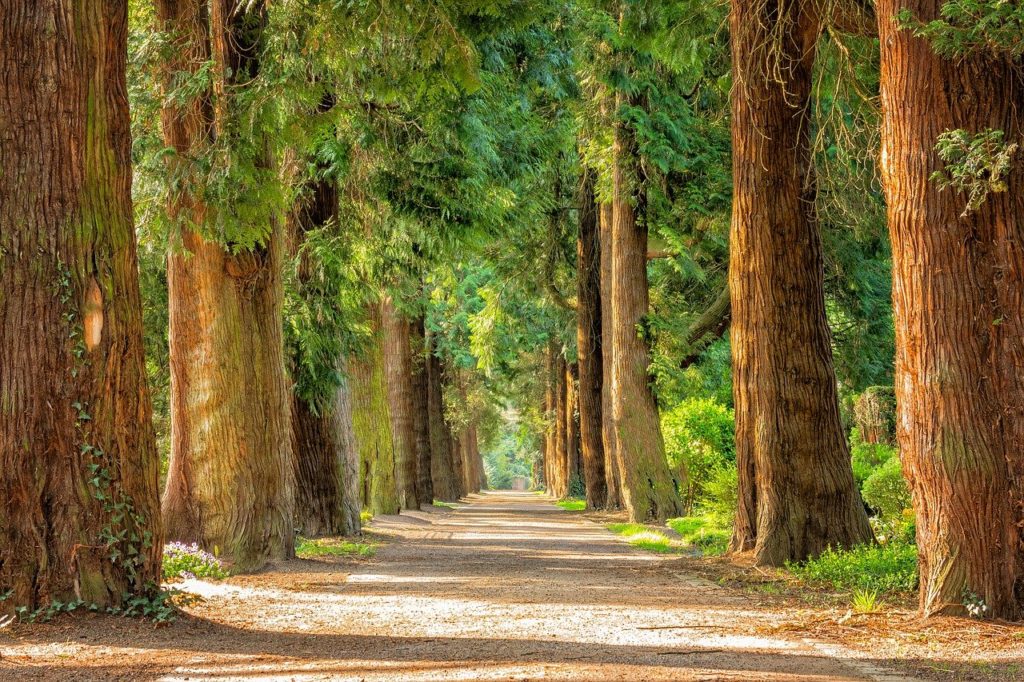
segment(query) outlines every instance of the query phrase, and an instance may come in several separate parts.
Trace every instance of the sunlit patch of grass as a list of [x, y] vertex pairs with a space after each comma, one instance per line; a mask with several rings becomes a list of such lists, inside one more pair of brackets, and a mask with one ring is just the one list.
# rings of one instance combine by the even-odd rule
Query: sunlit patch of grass
[[586, 500], [575, 498], [570, 498], [568, 499], [560, 500], [556, 502], [556, 505], [565, 510], [570, 511], [584, 511], [586, 507]]
[[620, 523], [618, 524], [610, 524], [606, 527], [614, 533], [621, 536], [631, 545], [647, 551], [659, 553], [679, 553], [684, 549], [676, 542], [664, 534], [646, 527], [640, 524], [628, 523]]
[[299, 537], [296, 547], [296, 557], [303, 559], [309, 559], [328, 556], [343, 557], [357, 557], [368, 558], [373, 556], [377, 548], [373, 543], [351, 541], [343, 538], [332, 538], [308, 539]]
[[667, 525], [680, 535], [685, 543], [695, 546], [701, 549], [704, 555], [715, 556], [723, 554], [727, 551], [731, 535], [731, 530], [715, 524], [712, 519], [701, 516], [690, 516], [668, 520]]

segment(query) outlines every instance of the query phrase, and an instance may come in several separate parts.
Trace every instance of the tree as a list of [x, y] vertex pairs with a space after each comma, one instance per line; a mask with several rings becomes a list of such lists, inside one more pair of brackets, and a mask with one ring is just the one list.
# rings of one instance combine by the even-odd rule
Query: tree
[[396, 307], [392, 299], [388, 297], [382, 302], [384, 353], [387, 378], [387, 391], [394, 446], [396, 485], [401, 509], [419, 509], [419, 503], [416, 490], [418, 461], [412, 399], [413, 393], [413, 361], [409, 323]]
[[0, 115], [6, 132], [0, 150], [0, 367], [0, 541], [0, 591], [7, 605], [35, 608], [78, 599], [112, 608], [155, 591], [160, 579], [161, 531], [157, 493], [158, 465], [143, 358], [142, 320], [130, 186], [131, 141], [126, 82], [127, 2], [97, 3], [61, 0], [42, 10], [32, 1], [4, 0], [0, 5], [4, 49], [0, 53]]
[[434, 491], [432, 477], [432, 456], [430, 436], [430, 418], [428, 406], [427, 381], [427, 366], [424, 316], [419, 315], [410, 322], [410, 346], [412, 350], [412, 402], [413, 424], [417, 462], [417, 480], [416, 485], [417, 495], [420, 505], [431, 505], [434, 499]]
[[[977, 17], [939, 18], [940, 2], [930, 0], [877, 3], [881, 56], [883, 176], [893, 254], [894, 308], [897, 337], [896, 377], [897, 437], [916, 512], [920, 575], [920, 607], [923, 615], [965, 613], [965, 604], [981, 600], [989, 617], [1020, 617], [1024, 590], [1024, 364], [1024, 253], [1024, 158], [1011, 155], [1001, 172], [993, 165], [1024, 132], [1024, 83], [1020, 78], [1019, 30], [1009, 32], [1019, 43], [1002, 48], [998, 35], [984, 39], [1000, 25]], [[907, 26], [896, 15], [905, 7]]]
[[577, 244], [578, 261], [577, 312], [577, 346], [579, 373], [579, 415], [580, 445], [588, 509], [604, 508], [608, 500], [603, 439], [602, 403], [603, 371], [601, 299], [601, 264], [598, 208], [596, 202], [593, 173], [584, 169], [580, 198], [579, 230]]
[[[274, 175], [266, 141], [260, 133], [244, 141], [236, 121], [238, 93], [259, 76], [267, 9], [259, 2], [183, 0], [158, 0], [157, 13], [161, 28], [171, 37], [170, 62], [166, 68], [163, 128], [173, 177], [178, 179], [167, 213], [180, 224], [180, 244], [169, 255], [172, 451], [162, 510], [169, 540], [194, 541], [209, 549], [218, 548], [238, 572], [257, 570], [270, 560], [291, 557], [294, 543], [292, 517], [294, 479], [291, 448], [290, 401], [284, 361], [282, 321], [284, 228], [274, 209], [251, 213], [233, 202], [214, 205], [204, 200], [204, 189], [196, 178], [205, 160], [216, 164], [227, 153], [263, 190]], [[213, 65], [208, 88], [183, 99], [177, 87], [182, 79], [200, 80], [207, 65]], [[215, 236], [230, 227], [226, 240]]]
[[[667, 465], [656, 402], [648, 373], [650, 351], [643, 322], [648, 312], [647, 239], [645, 191], [640, 178], [635, 132], [621, 119], [615, 124], [611, 245], [612, 351], [612, 402], [616, 455], [619, 469], [620, 493], [623, 506], [634, 521], [664, 520], [681, 514], [678, 482], [673, 479]], [[619, 95], [620, 114], [641, 104]]]
[[378, 301], [367, 306], [371, 333], [370, 341], [362, 354], [349, 360], [349, 375], [353, 408], [353, 426], [360, 458], [360, 485], [363, 504], [375, 515], [399, 514], [400, 504], [396, 481], [395, 452], [392, 431], [384, 353], [381, 306]]
[[736, 427], [736, 453], [739, 472], [739, 503], [731, 548], [735, 551], [752, 551], [757, 564], [778, 565], [816, 555], [829, 547], [846, 547], [871, 540], [872, 534], [853, 479], [849, 448], [841, 423], [825, 306], [821, 241], [814, 207], [815, 189], [810, 152], [808, 105], [813, 61], [820, 28], [815, 14], [804, 2], [786, 2], [776, 5], [746, 0], [733, 0], [730, 22], [735, 85], [733, 97], [733, 211], [730, 247], [731, 336]]

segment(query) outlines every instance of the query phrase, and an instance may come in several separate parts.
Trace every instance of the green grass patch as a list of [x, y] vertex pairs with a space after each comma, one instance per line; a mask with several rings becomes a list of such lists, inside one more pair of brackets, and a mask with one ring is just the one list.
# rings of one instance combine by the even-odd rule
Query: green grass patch
[[690, 516], [668, 520], [667, 525], [678, 533], [686, 544], [700, 548], [705, 555], [714, 556], [723, 554], [727, 551], [731, 536], [731, 529], [717, 524], [712, 518], [697, 516]]
[[909, 592], [916, 589], [918, 582], [917, 549], [913, 544], [893, 541], [884, 545], [865, 544], [849, 550], [827, 550], [818, 557], [801, 564], [787, 564], [788, 568], [798, 577], [806, 581], [825, 584], [844, 590], [866, 590], [880, 592]]
[[565, 510], [570, 511], [584, 511], [586, 507], [586, 501], [583, 499], [571, 498], [557, 501], [556, 505]]
[[350, 541], [342, 538], [332, 538], [308, 539], [299, 537], [296, 549], [296, 557], [303, 559], [309, 559], [328, 556], [343, 557], [359, 557], [368, 558], [373, 556], [377, 547], [371, 543]]
[[626, 523], [610, 524], [606, 527], [614, 533], [623, 537], [631, 545], [647, 551], [665, 554], [682, 552], [682, 548], [679, 544], [664, 534], [640, 524]]

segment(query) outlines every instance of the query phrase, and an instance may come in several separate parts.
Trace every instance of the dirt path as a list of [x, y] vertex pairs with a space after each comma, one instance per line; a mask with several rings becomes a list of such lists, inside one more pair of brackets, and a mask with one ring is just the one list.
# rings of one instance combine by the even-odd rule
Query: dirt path
[[626, 679], [633, 680], [890, 680], [907, 678], [884, 673], [875, 662], [793, 638], [757, 635], [759, 627], [783, 618], [783, 614], [760, 610], [731, 592], [673, 569], [674, 559], [635, 550], [594, 523], [560, 509], [538, 495], [508, 492], [480, 494], [455, 510], [438, 509], [375, 519], [373, 529], [389, 538], [372, 560], [291, 561], [263, 574], [214, 583], [191, 581], [185, 587], [205, 598], [188, 609], [191, 616], [161, 629], [138, 621], [94, 616], [0, 632], [0, 679], [314, 680], [331, 679], [384, 680]]

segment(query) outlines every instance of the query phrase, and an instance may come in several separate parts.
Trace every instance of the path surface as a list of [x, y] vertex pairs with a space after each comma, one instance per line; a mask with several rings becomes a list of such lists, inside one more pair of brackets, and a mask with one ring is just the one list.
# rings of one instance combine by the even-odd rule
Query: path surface
[[189, 582], [186, 588], [204, 595], [204, 601], [188, 609], [193, 616], [161, 629], [136, 621], [103, 617], [76, 619], [0, 635], [0, 679], [312, 680], [333, 679], [382, 680], [626, 679], [631, 680], [899, 680], [872, 669], [869, 663], [793, 638], [757, 635], [757, 627], [780, 618], [713, 584], [673, 570], [673, 558], [638, 551], [580, 515], [565, 512], [535, 494], [506, 492], [480, 494], [455, 510], [438, 509], [375, 519], [373, 529], [390, 537], [371, 561], [291, 561], [261, 575], [235, 578], [222, 583]]

